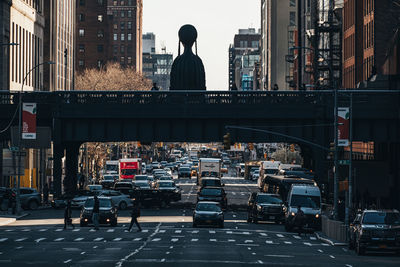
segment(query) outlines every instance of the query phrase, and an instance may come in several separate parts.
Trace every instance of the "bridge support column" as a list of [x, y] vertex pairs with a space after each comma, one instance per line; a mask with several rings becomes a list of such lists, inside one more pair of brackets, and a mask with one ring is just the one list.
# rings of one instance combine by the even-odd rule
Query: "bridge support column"
[[60, 144], [53, 144], [53, 179], [54, 195], [55, 197], [59, 197], [62, 193], [62, 159], [64, 156], [64, 147]]
[[66, 167], [65, 174], [66, 172], [65, 183], [65, 191], [68, 192], [73, 192], [77, 190], [77, 182], [78, 164], [79, 150], [80, 144], [78, 143], [71, 143], [66, 146]]

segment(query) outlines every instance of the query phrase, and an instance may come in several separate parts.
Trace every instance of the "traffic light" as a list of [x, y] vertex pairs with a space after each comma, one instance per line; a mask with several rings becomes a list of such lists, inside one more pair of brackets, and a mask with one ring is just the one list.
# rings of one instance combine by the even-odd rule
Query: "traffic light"
[[290, 146], [290, 151], [293, 152], [295, 151], [295, 146], [296, 145], [292, 144]]
[[329, 156], [328, 155], [329, 159], [333, 159], [334, 158], [335, 148], [335, 143], [333, 142], [330, 143]]
[[225, 150], [230, 150], [231, 146], [231, 140], [230, 133], [227, 133], [227, 134], [223, 136], [224, 151]]

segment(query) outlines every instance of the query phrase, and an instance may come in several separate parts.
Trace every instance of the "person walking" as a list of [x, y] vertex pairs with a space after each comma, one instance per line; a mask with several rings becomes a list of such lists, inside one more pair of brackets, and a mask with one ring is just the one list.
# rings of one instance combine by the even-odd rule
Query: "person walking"
[[153, 83], [153, 88], [152, 86], [151, 91], [159, 91], [159, 89], [157, 85], [157, 83]]
[[45, 183], [43, 189], [43, 200], [44, 204], [48, 204], [49, 188], [49, 187], [47, 183]]
[[72, 213], [71, 206], [71, 202], [70, 198], [67, 202], [67, 204], [64, 211], [64, 230], [66, 230], [68, 225], [72, 226], [73, 230], [75, 227], [72, 223]]
[[140, 217], [140, 210], [137, 199], [133, 202], [133, 206], [131, 214], [131, 220], [130, 225], [128, 231], [129, 232], [130, 232], [133, 225], [135, 223], [138, 228], [137, 232], [141, 232], [142, 230], [142, 229], [138, 222], [137, 218]]
[[93, 208], [92, 219], [95, 229], [95, 230], [99, 230], [99, 213], [100, 205], [98, 197], [95, 194], [94, 199], [94, 204]]

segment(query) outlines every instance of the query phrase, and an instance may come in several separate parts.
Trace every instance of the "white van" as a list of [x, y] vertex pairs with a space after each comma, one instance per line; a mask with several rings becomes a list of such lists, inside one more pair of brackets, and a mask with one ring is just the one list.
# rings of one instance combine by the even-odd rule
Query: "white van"
[[285, 215], [285, 229], [290, 232], [294, 226], [294, 218], [297, 212], [299, 205], [306, 218], [305, 224], [304, 228], [311, 228], [317, 230], [321, 230], [321, 194], [320, 190], [318, 186], [312, 185], [297, 184], [293, 184], [289, 192], [286, 205], [287, 207]]

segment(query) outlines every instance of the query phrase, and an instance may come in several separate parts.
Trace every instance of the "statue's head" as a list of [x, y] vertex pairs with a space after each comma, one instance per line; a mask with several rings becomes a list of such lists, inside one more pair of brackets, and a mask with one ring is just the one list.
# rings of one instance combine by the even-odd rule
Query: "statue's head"
[[187, 25], [182, 26], [179, 31], [179, 39], [185, 47], [192, 47], [196, 40], [198, 35], [197, 36], [197, 31], [195, 27], [192, 25], [187, 24]]

